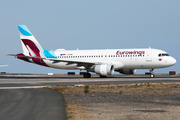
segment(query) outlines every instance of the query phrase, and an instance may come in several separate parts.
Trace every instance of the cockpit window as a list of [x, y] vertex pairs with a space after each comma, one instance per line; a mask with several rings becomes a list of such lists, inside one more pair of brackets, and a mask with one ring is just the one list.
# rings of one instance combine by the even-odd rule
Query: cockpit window
[[169, 54], [165, 53], [161, 53], [158, 55], [159, 57], [164, 56], [169, 56]]

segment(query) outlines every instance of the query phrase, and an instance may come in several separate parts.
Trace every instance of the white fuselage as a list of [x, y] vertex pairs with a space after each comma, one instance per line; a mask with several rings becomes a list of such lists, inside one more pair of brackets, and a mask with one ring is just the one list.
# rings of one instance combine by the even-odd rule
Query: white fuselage
[[[177, 62], [176, 61], [173, 57], [169, 56], [159, 56], [159, 54], [167, 54], [166, 52], [161, 50], [155, 49], [109, 49], [106, 50], [60, 50], [52, 51], [52, 53], [54, 53], [53, 57], [51, 56], [46, 56], [46, 57], [58, 59], [63, 59], [72, 60], [89, 61], [112, 64], [114, 65], [114, 69], [116, 70], [121, 69], [151, 69], [168, 67], [173, 65]], [[79, 66], [75, 63], [68, 64], [68, 62], [57, 62], [46, 60], [45, 59], [45, 63], [50, 67], [61, 69], [86, 69], [83, 67]]]

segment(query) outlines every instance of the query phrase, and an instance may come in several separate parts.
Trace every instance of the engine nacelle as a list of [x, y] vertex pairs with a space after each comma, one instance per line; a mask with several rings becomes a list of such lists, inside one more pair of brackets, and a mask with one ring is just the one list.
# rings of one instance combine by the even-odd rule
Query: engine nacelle
[[101, 65], [96, 65], [94, 69], [95, 73], [99, 74], [100, 75], [105, 76], [110, 75], [114, 73], [114, 66], [110, 64], [103, 64]]
[[133, 74], [136, 72], [136, 69], [121, 69], [117, 71], [119, 72], [119, 73], [128, 75]]

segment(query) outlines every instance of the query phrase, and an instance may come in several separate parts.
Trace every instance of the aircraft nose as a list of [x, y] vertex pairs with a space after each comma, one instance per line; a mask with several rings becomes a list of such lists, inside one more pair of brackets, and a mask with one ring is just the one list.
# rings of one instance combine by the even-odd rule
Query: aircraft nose
[[172, 57], [171, 60], [171, 64], [174, 65], [175, 65], [177, 61], [176, 60], [176, 59]]

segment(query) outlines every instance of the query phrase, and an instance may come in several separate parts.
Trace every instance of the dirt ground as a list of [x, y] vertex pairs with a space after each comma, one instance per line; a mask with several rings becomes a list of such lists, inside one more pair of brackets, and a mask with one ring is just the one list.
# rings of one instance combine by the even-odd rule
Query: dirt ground
[[180, 83], [167, 84], [163, 83], [154, 84], [148, 83], [143, 84], [121, 85], [86, 85], [86, 87], [82, 85], [66, 86], [59, 86], [52, 88], [63, 93], [64, 98], [66, 105], [67, 116], [69, 120], [180, 120]]

